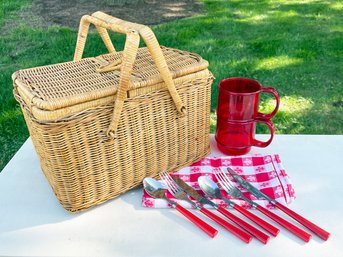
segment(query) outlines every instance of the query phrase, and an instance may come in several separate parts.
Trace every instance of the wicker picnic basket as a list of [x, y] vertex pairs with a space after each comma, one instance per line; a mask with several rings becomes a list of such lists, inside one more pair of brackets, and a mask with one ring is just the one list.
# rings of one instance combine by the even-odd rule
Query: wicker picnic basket
[[[209, 63], [196, 54], [164, 47], [160, 47], [151, 29], [146, 26], [124, 21], [100, 12], [82, 17], [73, 61], [17, 71], [13, 74], [14, 94], [21, 107], [43, 171], [57, 197], [64, 208], [71, 212], [79, 211], [104, 202], [141, 184], [143, 179], [148, 176], [155, 177], [162, 170], [175, 170], [199, 160], [210, 152], [209, 142], [210, 112], [210, 95], [213, 76], [207, 68]], [[94, 24], [110, 53], [81, 60], [90, 24]], [[107, 30], [127, 34], [123, 52], [116, 52], [111, 41]], [[147, 47], [139, 47], [140, 36], [144, 40]]]

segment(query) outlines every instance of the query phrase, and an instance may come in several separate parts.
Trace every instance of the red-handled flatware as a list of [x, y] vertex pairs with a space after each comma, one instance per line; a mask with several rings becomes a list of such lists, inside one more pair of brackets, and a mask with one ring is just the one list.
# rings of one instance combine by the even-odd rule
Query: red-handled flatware
[[249, 199], [246, 198], [237, 187], [233, 185], [233, 184], [226, 175], [219, 170], [214, 170], [214, 173], [218, 181], [224, 190], [230, 195], [237, 198], [243, 199], [255, 208], [270, 218], [289, 231], [306, 242], [310, 241], [311, 236], [310, 234], [291, 223], [286, 220], [254, 202]]
[[330, 233], [321, 228], [300, 215], [278, 202], [274, 199], [272, 199], [253, 186], [248, 182], [242, 178], [242, 177], [235, 173], [232, 169], [228, 168], [228, 171], [233, 178], [239, 183], [247, 190], [256, 197], [259, 198], [263, 198], [265, 199], [282, 211], [291, 217], [310, 230], [315, 234], [324, 240], [328, 239], [330, 235]]
[[[235, 215], [231, 213], [227, 210], [217, 205], [213, 202], [199, 194], [195, 189], [190, 186], [177, 176], [173, 176], [173, 179], [178, 186], [182, 189], [190, 196], [201, 204], [205, 204], [209, 205], [213, 207], [227, 218], [248, 232], [261, 242], [265, 244], [269, 241], [270, 237], [264, 233]], [[200, 180], [199, 184], [202, 189], [207, 185], [202, 183]]]
[[202, 176], [198, 178], [198, 183], [201, 189], [209, 196], [215, 198], [219, 198], [223, 200], [230, 206], [238, 211], [251, 220], [274, 236], [276, 236], [280, 231], [280, 230], [271, 224], [265, 221], [256, 215], [243, 208], [226, 198], [222, 195], [219, 188], [215, 182], [211, 179], [210, 178], [205, 176]]
[[241, 213], [252, 221], [257, 224], [268, 232], [275, 237], [279, 234], [280, 231], [281, 230], [254, 214], [240, 206], [236, 204], [233, 208], [240, 212]]
[[280, 203], [276, 201], [275, 201], [274, 205], [288, 215], [313, 232], [315, 234], [325, 241], [330, 237], [330, 233], [321, 228], [305, 218], [287, 207]]
[[188, 202], [194, 207], [200, 211], [214, 221], [239, 238], [246, 243], [250, 243], [251, 239], [252, 241], [252, 236], [246, 232], [236, 227], [220, 217], [205, 208], [201, 205], [195, 203], [189, 199], [187, 194], [173, 179], [168, 173], [164, 172], [163, 171], [160, 175], [160, 176], [168, 188], [170, 193], [176, 198], [182, 200], [184, 200]]
[[[233, 225], [220, 217], [214, 214], [214, 213], [203, 207], [200, 207], [199, 210], [211, 219], [219, 224], [232, 233], [236, 236], [243, 240], [244, 242], [249, 243], [252, 239], [252, 237], [247, 233], [246, 233]], [[264, 240], [267, 242], [268, 240], [268, 238]]]
[[311, 235], [306, 232], [288, 221], [279, 216], [265, 208], [259, 205], [255, 208], [270, 218], [295, 235], [300, 238], [304, 241], [308, 243], [311, 238]]
[[222, 207], [219, 207], [216, 209], [226, 217], [244, 229], [250, 233], [260, 241], [265, 244], [269, 241], [270, 237], [256, 228], [251, 225], [243, 220], [237, 216], [234, 215], [230, 212]]
[[146, 191], [151, 197], [156, 198], [165, 199], [171, 206], [177, 210], [193, 223], [206, 233], [211, 237], [213, 238], [218, 234], [218, 230], [217, 230], [195, 215], [191, 212], [181, 206], [167, 197], [166, 196], [166, 190], [164, 189], [162, 184], [156, 180], [152, 178], [146, 178], [143, 180], [143, 184]]
[[197, 226], [205, 232], [211, 237], [213, 238], [218, 234], [218, 230], [214, 228], [198, 217], [191, 212], [186, 209], [180, 205], [176, 203], [175, 202], [175, 207], [172, 205], [174, 204], [170, 202], [170, 204], [181, 213], [188, 219]]

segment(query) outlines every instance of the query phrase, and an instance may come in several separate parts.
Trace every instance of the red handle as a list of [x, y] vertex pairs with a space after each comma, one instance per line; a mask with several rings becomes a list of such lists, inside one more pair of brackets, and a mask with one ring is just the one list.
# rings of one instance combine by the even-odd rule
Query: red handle
[[236, 236], [245, 242], [249, 244], [252, 239], [252, 236], [237, 227], [236, 227], [220, 217], [216, 215], [210, 211], [205, 208], [201, 208], [200, 211], [213, 220], [235, 235]]
[[286, 220], [270, 211], [263, 207], [258, 205], [256, 209], [263, 213], [270, 218], [295, 235], [303, 240], [303, 241], [308, 242], [312, 236], [305, 231], [299, 228]]
[[265, 119], [263, 120], [268, 120], [275, 116], [279, 108], [280, 100], [278, 93], [276, 89], [272, 87], [264, 87], [264, 85], [261, 89], [261, 92], [263, 92], [271, 94], [275, 97], [276, 103], [275, 109], [269, 114], [264, 114], [259, 112], [257, 117], [260, 118]]
[[293, 218], [301, 224], [303, 225], [321, 238], [326, 241], [330, 236], [330, 233], [321, 228], [308, 220], [295, 212], [287, 207], [278, 202], [276, 202], [275, 206], [291, 217]]
[[205, 232], [212, 238], [214, 238], [218, 233], [218, 231], [214, 228], [186, 209], [184, 208], [180, 205], [176, 205], [176, 207], [174, 207], [188, 219], [197, 226]]
[[271, 234], [271, 235], [276, 236], [279, 234], [280, 230], [274, 226], [267, 222], [251, 212], [247, 210], [236, 204], [234, 206], [235, 209], [255, 223], [264, 229]]
[[262, 232], [243, 220], [236, 216], [231, 213], [222, 207], [219, 207], [218, 210], [221, 213], [226, 217], [234, 222], [238, 225], [240, 226], [251, 234], [255, 237], [260, 241], [265, 244], [267, 243], [270, 238], [270, 237]]
[[256, 122], [258, 122], [263, 123], [267, 125], [270, 131], [270, 136], [269, 140], [264, 142], [256, 139], [254, 137], [253, 141], [253, 145], [258, 147], [262, 147], [262, 148], [266, 147], [272, 142], [274, 135], [275, 131], [274, 130], [274, 125], [271, 120], [268, 120], [266, 121], [260, 118], [256, 118], [255, 121]]

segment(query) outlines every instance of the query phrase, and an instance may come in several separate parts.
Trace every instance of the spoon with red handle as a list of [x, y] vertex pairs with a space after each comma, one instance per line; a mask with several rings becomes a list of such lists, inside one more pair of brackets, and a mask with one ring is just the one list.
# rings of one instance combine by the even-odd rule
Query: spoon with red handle
[[177, 210], [182, 214], [189, 220], [212, 238], [213, 238], [218, 234], [218, 230], [217, 230], [195, 215], [191, 212], [184, 208], [180, 205], [166, 197], [166, 191], [161, 183], [153, 178], [148, 177], [143, 180], [143, 182], [144, 188], [149, 195], [154, 198], [158, 199], [158, 198], [166, 200], [171, 206]]
[[280, 231], [280, 230], [271, 224], [265, 221], [256, 215], [240, 206], [236, 204], [227, 198], [224, 197], [221, 193], [219, 188], [215, 182], [210, 178], [206, 176], [200, 176], [198, 179], [198, 183], [203, 192], [204, 192], [209, 196], [215, 198], [220, 198], [230, 206], [245, 216], [265, 230], [274, 236], [277, 236]]

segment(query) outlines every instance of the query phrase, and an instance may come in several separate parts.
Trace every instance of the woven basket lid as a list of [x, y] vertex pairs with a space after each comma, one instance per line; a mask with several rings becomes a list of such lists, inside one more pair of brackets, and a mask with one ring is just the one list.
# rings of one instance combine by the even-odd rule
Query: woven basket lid
[[[96, 72], [96, 68], [109, 64], [121, 58], [123, 52], [116, 52], [92, 58], [85, 58], [81, 60], [21, 70], [14, 73], [12, 77], [15, 84], [18, 88], [18, 91], [23, 98], [30, 110], [33, 106], [41, 110], [50, 111], [56, 110], [110, 96], [115, 95], [117, 91], [119, 83], [120, 70], [109, 72], [100, 73]], [[209, 63], [196, 54], [169, 48], [161, 47], [168, 66], [173, 78], [177, 78], [189, 74], [206, 69]], [[155, 65], [147, 48], [139, 48], [130, 81], [129, 86], [129, 91], [140, 89], [162, 82], [162, 79]]]

